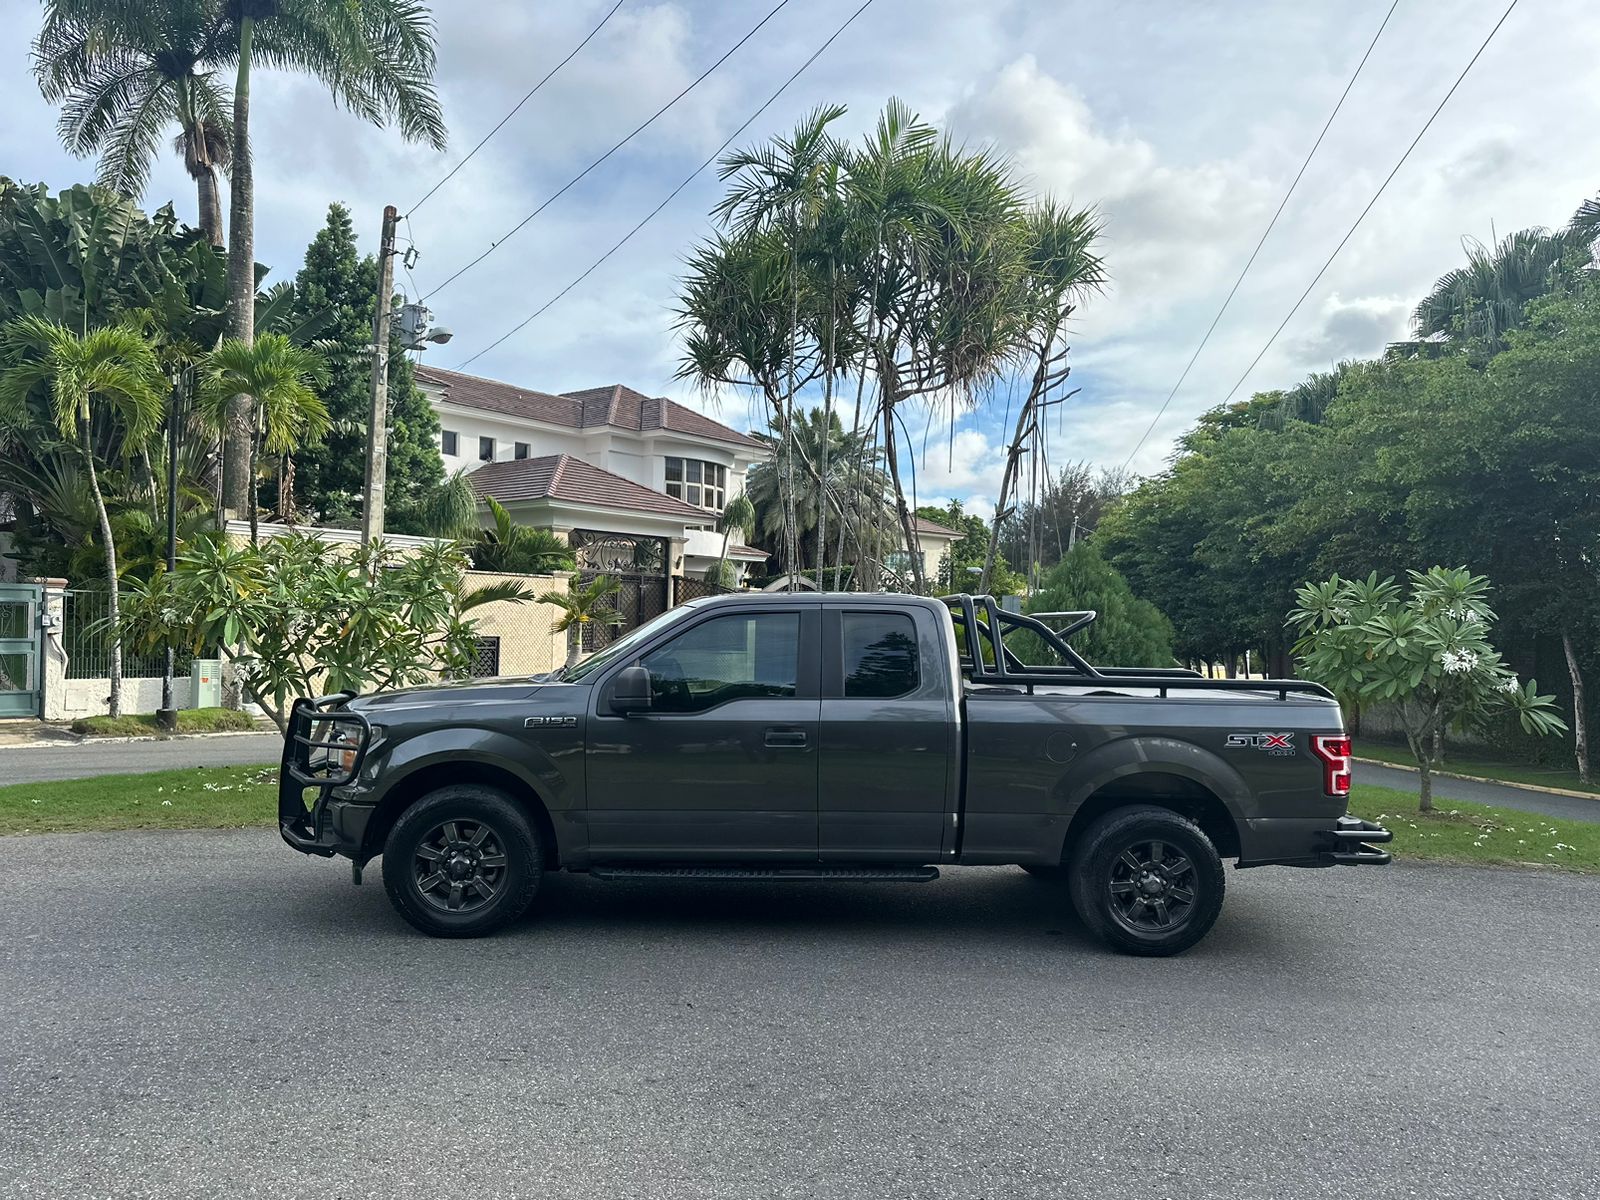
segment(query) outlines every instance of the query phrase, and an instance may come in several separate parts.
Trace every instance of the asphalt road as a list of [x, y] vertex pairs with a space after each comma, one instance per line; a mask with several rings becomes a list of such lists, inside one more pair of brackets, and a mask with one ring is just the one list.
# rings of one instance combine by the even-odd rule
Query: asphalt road
[[487, 942], [428, 941], [391, 913], [380, 886], [351, 889], [339, 865], [294, 856], [266, 831], [0, 838], [0, 1197], [870, 1197], [1570, 1197], [1599, 1195], [1600, 879], [1409, 865], [1380, 870], [1229, 873], [1231, 895], [1212, 937], [1185, 957], [1163, 961], [1117, 958], [1088, 941], [1055, 888], [1010, 869], [957, 869], [933, 885], [705, 885], [553, 879], [532, 918]]
[[278, 762], [282, 749], [282, 739], [275, 733], [152, 740], [74, 743], [65, 742], [23, 747], [0, 748], [0, 784], [38, 782], [92, 777], [105, 774], [156, 771], [195, 766], [247, 765]]
[[[1600, 798], [1573, 797], [1534, 791], [1493, 783], [1483, 783], [1435, 776], [1433, 783], [1435, 802], [1455, 800], [1506, 807], [1524, 811], [1574, 820], [1600, 822]], [[1354, 782], [1399, 789], [1415, 794], [1418, 785], [1416, 772], [1359, 762], [1354, 765]]]

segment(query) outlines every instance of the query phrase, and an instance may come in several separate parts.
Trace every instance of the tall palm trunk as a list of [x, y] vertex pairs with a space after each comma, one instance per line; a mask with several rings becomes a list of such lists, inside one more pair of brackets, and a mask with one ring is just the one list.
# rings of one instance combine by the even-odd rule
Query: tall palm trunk
[[108, 586], [108, 618], [111, 634], [109, 638], [110, 648], [108, 712], [112, 718], [121, 716], [122, 670], [121, 638], [117, 630], [119, 620], [118, 573], [116, 551], [108, 513], [100, 486], [91, 443], [89, 412], [86, 403], [79, 412], [80, 434], [105, 557]]
[[1568, 668], [1573, 692], [1573, 721], [1575, 757], [1580, 781], [1586, 785], [1590, 782], [1590, 764], [1588, 747], [1587, 715], [1584, 682], [1570, 631], [1564, 627], [1561, 634], [1564, 654]]
[[[249, 129], [249, 91], [254, 20], [246, 14], [240, 22], [239, 61], [234, 96], [228, 268], [229, 313], [230, 335], [248, 345], [253, 344], [255, 287], [253, 241], [253, 184]], [[253, 401], [244, 395], [233, 397], [223, 438], [223, 508], [237, 513], [248, 506], [250, 489], [248, 471], [252, 451], [250, 427]]]
[[223, 221], [220, 194], [215, 168], [207, 164], [195, 178], [197, 194], [200, 229], [212, 246], [220, 248], [224, 245]]
[[883, 446], [892, 484], [899, 520], [917, 594], [927, 594], [926, 582], [913, 522], [900, 477], [894, 436], [895, 404], [886, 393], [883, 398]]

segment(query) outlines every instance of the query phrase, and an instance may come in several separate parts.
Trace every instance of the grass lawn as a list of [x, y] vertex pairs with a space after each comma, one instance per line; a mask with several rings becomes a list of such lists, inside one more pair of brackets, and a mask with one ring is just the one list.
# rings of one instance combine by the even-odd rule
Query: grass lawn
[[1417, 812], [1417, 793], [1357, 784], [1353, 789], [1350, 807], [1352, 814], [1384, 825], [1394, 832], [1394, 840], [1386, 847], [1399, 859], [1428, 859], [1483, 864], [1533, 864], [1589, 873], [1600, 873], [1600, 823], [1566, 821], [1508, 809], [1435, 799], [1436, 809], [1431, 814]]
[[[1475, 776], [1511, 783], [1520, 783], [1600, 794], [1600, 784], [1583, 785], [1574, 769], [1563, 767], [1547, 767], [1475, 757], [1464, 751], [1446, 749], [1445, 762], [1437, 769], [1457, 774]], [[1355, 755], [1408, 767], [1415, 767], [1415, 760], [1406, 746], [1358, 739], [1354, 743]]]
[[275, 824], [277, 766], [194, 768], [142, 774], [112, 775], [83, 780], [30, 783], [0, 787], [0, 835], [101, 830], [168, 828], [223, 828]]
[[[201, 733], [256, 730], [258, 725], [251, 717], [240, 711], [223, 708], [180, 709], [177, 720], [177, 733]], [[153, 714], [116, 717], [100, 716], [81, 718], [72, 722], [70, 729], [79, 735], [113, 737], [162, 735], [166, 732], [160, 729]]]

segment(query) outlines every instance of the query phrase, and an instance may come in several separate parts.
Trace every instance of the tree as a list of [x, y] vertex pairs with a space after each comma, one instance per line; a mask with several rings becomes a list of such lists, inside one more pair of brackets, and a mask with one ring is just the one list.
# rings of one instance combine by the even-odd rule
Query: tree
[[1489, 716], [1502, 711], [1514, 713], [1527, 733], [1544, 736], [1566, 730], [1549, 697], [1538, 694], [1534, 680], [1521, 684], [1488, 640], [1495, 614], [1487, 602], [1488, 580], [1467, 570], [1432, 567], [1425, 573], [1410, 570], [1411, 594], [1406, 596], [1392, 579], [1345, 580], [1336, 575], [1322, 583], [1302, 586], [1288, 621], [1301, 637], [1294, 648], [1306, 676], [1324, 684], [1343, 699], [1382, 699], [1396, 704], [1419, 775], [1419, 809], [1432, 809], [1431, 775], [1437, 739], [1447, 727], [1481, 726]]
[[1032, 613], [1093, 610], [1098, 614], [1094, 622], [1070, 638], [1070, 645], [1092, 663], [1110, 666], [1170, 667], [1174, 664], [1172, 624], [1154, 605], [1135, 596], [1126, 579], [1103, 559], [1093, 541], [1083, 539], [1044, 576], [1038, 589], [1024, 602], [1023, 612]]
[[572, 550], [562, 538], [550, 531], [515, 524], [509, 512], [492, 497], [484, 497], [494, 522], [492, 528], [480, 531], [469, 546], [474, 566], [481, 570], [517, 574], [543, 574], [559, 570], [571, 570], [573, 565]]
[[359, 547], [338, 546], [308, 535], [295, 533], [236, 548], [220, 537], [200, 538], [181, 555], [177, 570], [133, 585], [119, 632], [133, 644], [154, 647], [172, 641], [200, 650], [214, 646], [232, 664], [246, 694], [283, 729], [293, 699], [338, 691], [363, 692], [467, 676], [476, 651], [475, 623], [467, 613], [495, 601], [526, 602], [531, 594], [513, 581], [468, 590], [465, 554], [453, 543], [437, 541], [400, 555], [380, 538]]
[[[59, 435], [75, 442], [86, 472], [102, 542], [107, 588], [108, 618], [114, 626], [119, 618], [119, 573], [115, 539], [97, 469], [92, 427], [98, 410], [113, 411], [131, 440], [143, 439], [158, 425], [162, 414], [164, 390], [155, 354], [149, 342], [137, 331], [126, 326], [114, 326], [78, 334], [47, 318], [27, 315], [7, 325], [0, 343], [5, 365], [0, 375], [0, 420], [8, 423], [24, 411], [34, 390], [44, 390]], [[115, 638], [111, 646], [109, 712], [112, 717], [121, 716], [121, 644]]]
[[[342, 204], [330, 205], [326, 223], [311, 242], [295, 282], [295, 311], [297, 320], [323, 319], [317, 345], [328, 361], [328, 381], [321, 391], [332, 425], [324, 441], [303, 448], [293, 456], [294, 500], [321, 520], [338, 520], [359, 512], [363, 494], [367, 420], [369, 416], [372, 336], [378, 272], [375, 256], [360, 256], [349, 212]], [[423, 511], [444, 481], [437, 415], [417, 384], [397, 332], [392, 335], [389, 360], [388, 480], [386, 526], [396, 533], [427, 533]], [[279, 496], [276, 506], [282, 519], [290, 519], [292, 511]]]
[[713, 582], [722, 587], [732, 587], [732, 574], [727, 562], [732, 531], [738, 530], [746, 542], [754, 536], [756, 528], [756, 511], [748, 495], [743, 492], [727, 501], [717, 523], [724, 534], [720, 556], [714, 570]]
[[[264, 333], [251, 344], [228, 337], [201, 364], [203, 380], [198, 397], [200, 412], [209, 425], [220, 430], [228, 419], [234, 395], [250, 396], [249, 518], [252, 543], [258, 538], [258, 459], [263, 447], [271, 455], [285, 456], [301, 444], [322, 438], [330, 426], [327, 408], [309, 385], [327, 379], [326, 364], [316, 352], [294, 345], [285, 334]], [[280, 480], [280, 489], [292, 488], [292, 477]]]
[[554, 605], [562, 610], [562, 615], [551, 626], [551, 632], [568, 634], [568, 654], [565, 665], [569, 668], [575, 665], [583, 655], [583, 632], [591, 626], [616, 627], [622, 623], [624, 617], [615, 608], [607, 607], [607, 602], [620, 591], [620, 580], [602, 574], [573, 590], [544, 592], [537, 597], [540, 602]]
[[43, 26], [33, 45], [34, 72], [45, 100], [63, 105], [57, 131], [65, 147], [78, 156], [100, 155], [99, 182], [135, 200], [141, 196], [163, 133], [175, 124], [179, 132], [173, 144], [197, 188], [199, 226], [213, 246], [223, 245], [223, 224], [217, 173], [229, 162], [228, 96], [217, 80], [214, 40], [218, 6], [210, 0], [162, 0], [134, 5], [85, 0], [46, 0]]
[[[404, 137], [444, 149], [445, 129], [433, 82], [435, 56], [433, 20], [417, 0], [352, 0], [334, 5], [315, 0], [229, 0], [219, 4], [214, 36], [220, 60], [237, 65], [233, 95], [229, 230], [229, 292], [232, 336], [248, 344], [253, 334], [251, 311], [255, 287], [253, 233], [254, 202], [253, 169], [249, 137], [251, 77], [255, 62], [311, 75], [327, 86], [338, 102], [376, 125], [394, 119]], [[247, 502], [248, 482], [243, 468], [249, 457], [248, 400], [236, 401], [225, 452], [224, 507], [238, 509]]]
[[1100, 288], [1106, 280], [1104, 263], [1091, 249], [1102, 231], [1099, 221], [1090, 210], [1070, 210], [1048, 200], [1029, 211], [1024, 218], [1024, 264], [1017, 281], [1018, 301], [1023, 307], [1018, 366], [1031, 369], [1029, 383], [1014, 426], [995, 507], [979, 590], [988, 591], [998, 553], [1001, 529], [1013, 510], [1008, 507], [1023, 455], [1031, 444], [1037, 451], [1043, 440], [1041, 420], [1050, 406], [1064, 402], [1076, 393], [1062, 391], [1071, 369], [1067, 365], [1067, 323], [1080, 296]]

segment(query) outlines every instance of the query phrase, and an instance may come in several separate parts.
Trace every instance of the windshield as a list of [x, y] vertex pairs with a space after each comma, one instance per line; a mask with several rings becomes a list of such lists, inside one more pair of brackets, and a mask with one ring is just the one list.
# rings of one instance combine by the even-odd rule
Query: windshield
[[555, 678], [562, 682], [572, 682], [580, 680], [616, 661], [627, 658], [643, 640], [653, 636], [662, 629], [684, 617], [697, 606], [692, 602], [663, 613], [642, 624], [620, 639], [581, 662], [560, 672]]

